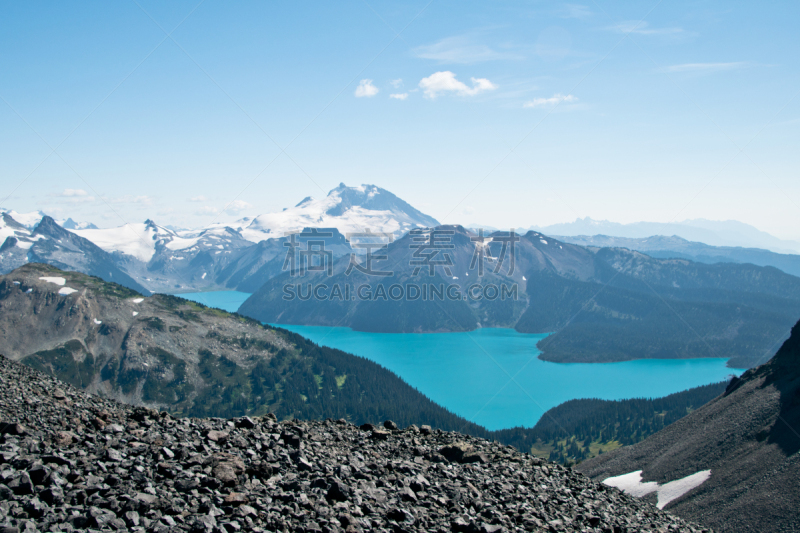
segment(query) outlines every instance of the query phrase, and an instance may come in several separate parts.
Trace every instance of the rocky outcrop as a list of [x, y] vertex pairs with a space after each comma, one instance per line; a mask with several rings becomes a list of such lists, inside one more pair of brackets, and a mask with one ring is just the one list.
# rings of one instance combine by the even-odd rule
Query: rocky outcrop
[[128, 406], [93, 396], [15, 362], [0, 359], [0, 531], [187, 531], [196, 532], [278, 531], [319, 532], [406, 531], [508, 532], [513, 531], [707, 531], [611, 488], [595, 484], [583, 475], [495, 443], [425, 427], [400, 429], [388, 421], [382, 429], [368, 424], [360, 428], [341, 420], [278, 422], [274, 416], [228, 419], [177, 419], [152, 409]]

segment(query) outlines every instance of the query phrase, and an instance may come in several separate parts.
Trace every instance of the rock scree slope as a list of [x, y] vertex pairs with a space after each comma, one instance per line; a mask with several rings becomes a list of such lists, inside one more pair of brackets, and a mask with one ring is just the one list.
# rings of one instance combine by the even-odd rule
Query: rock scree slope
[[787, 532], [800, 530], [800, 482], [800, 331], [799, 322], [770, 362], [749, 370], [731, 382], [723, 395], [643, 441], [632, 446], [621, 448], [581, 463], [576, 468], [598, 481], [642, 470], [642, 481], [662, 484], [710, 469], [710, 478], [665, 508], [685, 518], [702, 522], [720, 531], [741, 532]]
[[92, 395], [18, 363], [0, 357], [0, 531], [93, 531], [221, 532], [252, 531], [343, 532], [375, 531], [474, 532], [532, 531], [708, 531], [616, 490], [593, 483], [586, 476], [501, 445], [424, 426], [399, 429], [393, 422], [357, 427], [342, 420], [277, 422], [274, 416], [233, 418], [177, 419], [152, 409], [128, 406]]

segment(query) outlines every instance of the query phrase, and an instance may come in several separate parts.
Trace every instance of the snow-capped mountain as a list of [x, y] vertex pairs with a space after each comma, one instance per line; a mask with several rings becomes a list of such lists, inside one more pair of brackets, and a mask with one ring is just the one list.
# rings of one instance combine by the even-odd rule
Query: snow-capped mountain
[[117, 252], [131, 256], [145, 263], [149, 262], [155, 254], [158, 246], [166, 247], [171, 250], [179, 250], [189, 248], [198, 242], [191, 237], [187, 238], [181, 237], [175, 232], [159, 225], [148, 219], [143, 223], [130, 223], [119, 227], [102, 229], [73, 229], [72, 232], [93, 242], [109, 253]]
[[72, 230], [77, 229], [77, 230], [90, 229], [99, 229], [96, 225], [90, 222], [75, 222], [72, 218], [68, 218], [65, 220], [59, 222], [59, 225], [68, 230]]
[[397, 238], [416, 227], [428, 227], [437, 226], [438, 222], [433, 218], [424, 214], [390, 192], [374, 185], [363, 185], [356, 187], [348, 187], [342, 182], [338, 187], [331, 190], [326, 197], [319, 199], [307, 197], [294, 207], [278, 213], [268, 213], [252, 218], [242, 219], [233, 225], [241, 232], [243, 237], [252, 242], [259, 242], [267, 238], [282, 237], [290, 233], [300, 232], [305, 228], [335, 228], [344, 235], [369, 232], [393, 233]]
[[232, 251], [252, 246], [251, 242], [244, 239], [238, 231], [229, 227], [216, 227], [199, 230], [174, 231], [147, 219], [144, 223], [132, 223], [114, 228], [100, 229], [70, 230], [75, 234], [90, 240], [115, 257], [118, 264], [140, 283], [152, 291], [167, 292], [202, 289], [215, 286], [216, 272], [225, 265]]
[[47, 263], [63, 269], [75, 270], [99, 277], [107, 281], [112, 281], [141, 292], [147, 292], [146, 288], [137, 282], [118, 266], [113, 256], [88, 240], [64, 229], [48, 216], [43, 216], [32, 231], [16, 221], [9, 213], [4, 213], [0, 221], [0, 237], [5, 237], [0, 248], [0, 272], [6, 273], [28, 262]]
[[23, 226], [29, 230], [33, 230], [46, 214], [42, 210], [22, 213], [12, 210], [0, 209], [1, 214], [10, 216], [17, 224]]

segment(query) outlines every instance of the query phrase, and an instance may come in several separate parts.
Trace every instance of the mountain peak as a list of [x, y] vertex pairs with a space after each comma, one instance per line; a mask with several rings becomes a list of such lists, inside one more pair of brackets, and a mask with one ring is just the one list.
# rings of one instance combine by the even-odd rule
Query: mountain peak
[[252, 242], [258, 242], [264, 239], [301, 231], [304, 228], [336, 228], [343, 234], [362, 233], [369, 228], [373, 232], [383, 232], [392, 233], [399, 237], [415, 227], [431, 227], [439, 225], [435, 219], [421, 212], [392, 193], [375, 185], [367, 184], [351, 187], [342, 182], [323, 198], [317, 199], [311, 196], [306, 197], [294, 207], [278, 212], [262, 214], [248, 223], [242, 219], [239, 222], [243, 237]]

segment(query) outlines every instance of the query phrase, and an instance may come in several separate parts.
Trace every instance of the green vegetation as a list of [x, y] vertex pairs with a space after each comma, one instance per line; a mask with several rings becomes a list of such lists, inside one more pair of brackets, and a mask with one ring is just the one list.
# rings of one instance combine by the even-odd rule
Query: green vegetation
[[151, 330], [164, 332], [165, 328], [165, 322], [158, 317], [152, 317], [145, 318], [141, 320], [145, 325], [144, 327]]
[[70, 340], [63, 345], [54, 349], [37, 352], [23, 359], [24, 363], [38, 370], [57, 377], [63, 381], [77, 387], [86, 387], [91, 383], [95, 373], [95, 357], [86, 351], [84, 346], [79, 340]]
[[[402, 425], [428, 424], [445, 429], [466, 431], [488, 437], [489, 432], [438, 406], [383, 367], [362, 358], [329, 348], [319, 346], [300, 336], [284, 330], [275, 330], [294, 347], [280, 350], [269, 357], [259, 357], [250, 368], [238, 365], [223, 356], [201, 348], [199, 372], [206, 385], [191, 402], [173, 405], [172, 410], [181, 415], [229, 417], [247, 415], [262, 415], [273, 411], [280, 419], [303, 418], [308, 419], [345, 418], [355, 423], [374, 422], [391, 419]], [[251, 346], [253, 341], [236, 338], [236, 342]]]
[[[155, 347], [148, 349], [147, 354], [155, 357], [158, 362], [158, 367], [150, 368], [143, 385], [142, 394], [143, 400], [147, 402], [166, 403], [179, 403], [187, 401], [194, 389], [193, 385], [186, 380], [186, 363], [169, 352], [160, 348]], [[172, 380], [164, 384], [164, 379], [170, 372], [173, 376]]]
[[564, 464], [573, 464], [624, 445], [630, 445], [641, 441], [710, 401], [724, 392], [727, 382], [721, 382], [691, 389], [657, 399], [635, 399], [612, 401], [593, 399], [579, 399], [566, 402], [546, 412], [533, 429], [516, 428], [495, 432], [496, 438], [502, 442], [511, 444], [521, 450]]

